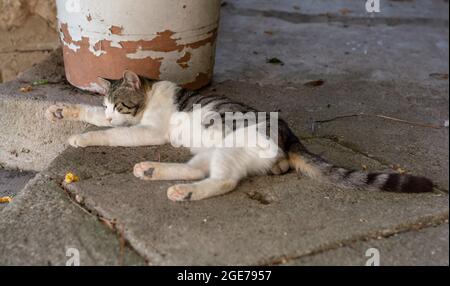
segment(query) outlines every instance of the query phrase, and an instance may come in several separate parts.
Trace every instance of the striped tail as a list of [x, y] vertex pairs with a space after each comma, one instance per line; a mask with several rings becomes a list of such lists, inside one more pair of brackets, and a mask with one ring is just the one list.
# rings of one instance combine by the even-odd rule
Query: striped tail
[[336, 166], [324, 160], [323, 158], [308, 151], [297, 139], [289, 146], [288, 155], [290, 167], [314, 179], [331, 182], [340, 186], [351, 188], [371, 190], [379, 190], [391, 192], [401, 192], [412, 193], [429, 192], [433, 191], [433, 182], [427, 178], [405, 174], [373, 172], [368, 172], [357, 170], [351, 170]]

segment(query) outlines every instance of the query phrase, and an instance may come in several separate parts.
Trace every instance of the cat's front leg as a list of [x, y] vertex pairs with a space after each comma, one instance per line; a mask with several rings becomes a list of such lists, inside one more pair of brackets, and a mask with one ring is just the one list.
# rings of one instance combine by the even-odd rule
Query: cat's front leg
[[80, 112], [81, 108], [79, 106], [75, 105], [57, 104], [59, 105], [53, 105], [48, 108], [45, 113], [46, 118], [50, 121], [55, 122], [61, 120], [68, 120], [75, 121], [79, 120], [80, 116]]
[[76, 148], [80, 147], [84, 147], [91, 146], [91, 141], [92, 141], [89, 137], [91, 136], [87, 133], [91, 133], [89, 132], [84, 134], [80, 134], [72, 135], [73, 136], [69, 137], [68, 142], [71, 146]]
[[68, 104], [59, 104], [50, 106], [46, 111], [45, 116], [49, 121], [54, 122], [61, 120], [77, 121], [81, 121], [95, 125], [103, 127], [112, 125], [106, 118], [104, 107], [96, 106]]
[[153, 128], [149, 126], [133, 126], [129, 127], [122, 127], [112, 128], [105, 130], [88, 132], [83, 134], [74, 135], [69, 138], [69, 144], [75, 147], [100, 146], [112, 146], [133, 147], [138, 146], [161, 145], [168, 142], [168, 137], [164, 131]]

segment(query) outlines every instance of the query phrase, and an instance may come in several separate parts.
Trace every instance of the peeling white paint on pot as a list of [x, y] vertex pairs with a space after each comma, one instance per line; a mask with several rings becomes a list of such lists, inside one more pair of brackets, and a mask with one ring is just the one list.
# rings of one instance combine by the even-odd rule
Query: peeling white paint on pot
[[219, 18], [220, 0], [57, 0], [58, 25], [63, 46], [66, 75], [69, 82], [83, 90], [98, 91], [97, 76], [114, 79], [120, 78], [126, 68], [149, 78], [170, 80], [178, 83], [189, 89], [197, 89], [209, 83], [213, 72], [216, 40]]

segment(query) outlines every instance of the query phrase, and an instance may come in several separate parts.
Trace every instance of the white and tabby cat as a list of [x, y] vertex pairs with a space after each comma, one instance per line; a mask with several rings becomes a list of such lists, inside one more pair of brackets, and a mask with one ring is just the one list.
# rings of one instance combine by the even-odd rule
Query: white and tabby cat
[[[369, 172], [341, 168], [327, 162], [319, 156], [309, 152], [292, 132], [283, 120], [278, 119], [278, 139], [275, 143], [270, 136], [262, 137], [270, 147], [276, 145], [276, 157], [260, 157], [261, 147], [255, 146], [224, 147], [216, 140], [213, 146], [202, 148], [190, 148], [194, 156], [188, 163], [141, 162], [134, 166], [134, 176], [144, 180], [193, 180], [197, 182], [175, 185], [169, 188], [167, 194], [169, 199], [176, 201], [198, 200], [231, 192], [245, 176], [260, 174], [282, 174], [292, 169], [315, 179], [328, 181], [345, 187], [372, 190], [380, 190], [396, 192], [427, 192], [433, 190], [433, 183], [427, 178], [404, 174]], [[52, 105], [46, 112], [47, 118], [52, 121], [63, 120], [83, 121], [94, 125], [112, 127], [105, 130], [89, 132], [69, 137], [69, 144], [75, 147], [102, 146], [144, 146], [171, 143], [176, 146], [183, 145], [183, 140], [174, 135], [173, 119], [179, 117], [184, 119], [185, 128], [192, 128], [194, 123], [194, 106], [199, 103], [202, 111], [214, 111], [224, 118], [225, 112], [257, 112], [248, 106], [217, 95], [205, 96], [195, 92], [187, 91], [169, 81], [155, 81], [141, 77], [130, 71], [125, 71], [122, 80], [114, 80], [98, 79], [104, 90], [104, 107], [77, 105]], [[239, 127], [234, 125], [221, 130], [219, 141], [229, 138], [248, 126]], [[199, 127], [208, 134], [216, 132], [204, 119]]]

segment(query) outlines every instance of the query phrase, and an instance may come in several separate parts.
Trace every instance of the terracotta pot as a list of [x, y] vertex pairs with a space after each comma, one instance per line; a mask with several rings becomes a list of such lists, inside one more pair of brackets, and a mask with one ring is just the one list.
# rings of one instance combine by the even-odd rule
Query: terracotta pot
[[189, 89], [197, 89], [209, 83], [212, 77], [214, 63], [215, 47], [219, 18], [220, 0], [107, 0], [57, 0], [59, 28], [63, 48], [66, 76], [70, 83], [82, 89], [96, 92], [100, 91], [97, 81], [98, 76], [114, 79], [120, 78], [125, 68], [153, 79], [161, 79], [174, 81]]

